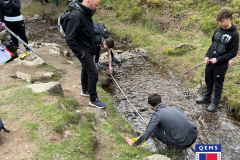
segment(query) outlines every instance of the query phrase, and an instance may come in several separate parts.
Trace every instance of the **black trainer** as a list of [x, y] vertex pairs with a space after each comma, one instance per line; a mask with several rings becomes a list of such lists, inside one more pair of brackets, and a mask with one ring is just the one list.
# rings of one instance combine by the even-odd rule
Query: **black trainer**
[[3, 128], [2, 127], [3, 131], [9, 133], [11, 131], [9, 130], [4, 127]]
[[211, 101], [212, 100], [205, 97], [200, 97], [196, 99], [196, 102], [199, 103], [210, 103]]
[[212, 112], [216, 110], [218, 106], [219, 105], [212, 103], [214, 104], [212, 104], [206, 109], [207, 111]]

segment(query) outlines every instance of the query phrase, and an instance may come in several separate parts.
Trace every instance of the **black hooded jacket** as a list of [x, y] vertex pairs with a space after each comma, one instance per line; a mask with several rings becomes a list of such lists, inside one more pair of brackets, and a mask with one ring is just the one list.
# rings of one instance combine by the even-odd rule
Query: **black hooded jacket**
[[8, 1], [4, 0], [0, 0], [0, 17], [2, 22], [4, 22], [4, 16], [13, 17], [20, 16], [21, 14], [20, 10], [21, 8], [21, 4], [20, 0], [12, 0]]
[[78, 10], [80, 14], [79, 14], [75, 12], [71, 12], [69, 15], [69, 19], [70, 17], [66, 30], [66, 41], [68, 45], [73, 52], [76, 57], [81, 57], [83, 56], [85, 52], [93, 54], [95, 54], [95, 50], [96, 46], [94, 28], [92, 19], [92, 15], [94, 14], [92, 10], [78, 2], [77, 1], [75, 5], [72, 1], [69, 5], [70, 12], [72, 10]]
[[234, 24], [231, 24], [231, 27], [227, 29], [224, 29], [220, 27], [217, 28], [213, 35], [212, 39], [212, 43], [208, 50], [205, 56], [211, 59], [211, 58], [215, 58], [217, 59], [217, 63], [215, 64], [228, 64], [228, 61], [236, 56], [238, 51], [239, 41], [239, 35]]

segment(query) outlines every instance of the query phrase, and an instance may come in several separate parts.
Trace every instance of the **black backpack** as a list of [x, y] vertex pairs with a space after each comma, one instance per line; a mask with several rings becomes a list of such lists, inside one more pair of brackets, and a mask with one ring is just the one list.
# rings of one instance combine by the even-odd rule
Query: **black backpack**
[[5, 62], [7, 63], [12, 61], [16, 58], [18, 58], [18, 56], [16, 48], [12, 42], [10, 41], [5, 41], [2, 43], [12, 54], [13, 52], [13, 56], [7, 61]]
[[109, 34], [106, 26], [102, 23], [98, 22], [94, 22], [93, 25], [94, 23], [94, 28], [95, 34], [98, 33], [105, 39], [108, 38]]
[[[73, 12], [77, 13], [80, 17], [81, 13], [79, 12], [83, 10], [81, 8], [80, 6], [80, 11], [76, 8], [75, 10], [70, 11], [66, 10], [60, 14], [60, 16], [58, 18], [58, 29], [60, 33], [64, 38], [65, 36], [67, 25], [69, 21], [69, 15], [72, 11]], [[69, 5], [73, 4], [71, 5], [74, 5], [74, 2], [71, 2], [71, 4], [69, 4]]]

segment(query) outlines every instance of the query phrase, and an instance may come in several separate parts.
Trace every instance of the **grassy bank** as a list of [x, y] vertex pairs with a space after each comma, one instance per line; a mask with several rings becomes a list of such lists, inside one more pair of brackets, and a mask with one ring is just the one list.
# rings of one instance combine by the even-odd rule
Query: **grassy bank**
[[[136, 46], [148, 50], [153, 61], [165, 66], [171, 70], [190, 88], [194, 87], [202, 80], [204, 80], [205, 64], [197, 68], [186, 74], [185, 73], [187, 70], [203, 62], [207, 50], [211, 43], [211, 37], [214, 31], [218, 27], [218, 23], [215, 19], [217, 11], [223, 6], [232, 8], [234, 12], [233, 21], [239, 31], [240, 27], [239, 8], [239, 0], [222, 1], [218, 2], [207, 0], [189, 0], [167, 1], [163, 0], [159, 1], [155, 0], [135, 0], [129, 1], [121, 0], [117, 1], [109, 0], [101, 0], [101, 6], [98, 12], [94, 17], [95, 22], [96, 21], [104, 22], [111, 32], [122, 38], [126, 38], [134, 42]], [[240, 103], [239, 98], [240, 94], [239, 81], [239, 77], [240, 73], [239, 69], [239, 61], [236, 56], [231, 63], [226, 75], [222, 97], [222, 99], [227, 99], [231, 109], [240, 112]], [[194, 48], [175, 49], [175, 46], [183, 43], [194, 44]], [[205, 89], [203, 86], [203, 93]]]
[[[1, 109], [1, 117], [5, 122], [8, 121], [8, 124], [17, 124], [27, 140], [37, 147], [30, 153], [33, 154], [33, 159], [45, 160], [54, 159], [104, 159], [108, 160], [115, 159], [142, 159], [153, 154], [154, 154], [140, 147], [131, 147], [126, 143], [124, 138], [127, 136], [132, 138], [138, 136], [133, 130], [130, 124], [123, 119], [115, 110], [112, 97], [99, 87], [97, 92], [101, 95], [101, 99], [109, 105], [105, 110], [107, 117], [106, 121], [100, 121], [92, 114], [87, 111], [86, 106], [80, 106], [76, 99], [70, 97], [58, 95], [51, 95], [47, 93], [34, 94], [28, 89], [24, 87], [28, 83], [22, 83], [10, 86], [6, 86], [0, 89], [0, 105], [7, 109]], [[61, 1], [59, 7], [53, 7], [52, 4], [40, 5], [40, 1], [32, 1], [28, 7], [22, 10], [22, 14], [25, 16], [33, 16], [33, 14], [38, 14], [46, 17], [49, 13], [49, 20], [54, 21], [57, 16], [64, 10], [67, 9], [65, 2]], [[178, 151], [166, 150], [159, 152], [165, 154], [173, 160], [177, 160], [179, 156]], [[50, 65], [44, 66], [40, 66], [48, 71], [56, 71], [55, 67]], [[53, 79], [57, 81], [62, 76], [58, 74], [58, 77]], [[69, 134], [65, 134], [67, 130]]]
[[[135, 137], [137, 136], [129, 124], [116, 112], [111, 95], [108, 94], [103, 90], [99, 88], [98, 91], [102, 96], [100, 97], [108, 104], [108, 108], [105, 111], [107, 115], [106, 121], [98, 121], [95, 116], [87, 111], [85, 107], [80, 106], [76, 100], [70, 97], [51, 95], [47, 93], [33, 94], [30, 89], [23, 88], [27, 84], [23, 83], [18, 85], [5, 87], [0, 90], [0, 106], [7, 106], [7, 110], [1, 112], [1, 116], [5, 121], [9, 121], [17, 123], [25, 134], [25, 136], [31, 143], [35, 143], [37, 147], [34, 159], [48, 160], [57, 158], [72, 159], [112, 159], [142, 159], [145, 157], [154, 154], [141, 148], [128, 146], [123, 138], [126, 136]], [[177, 152], [169, 151], [162, 151], [174, 160], [178, 157]], [[63, 138], [65, 131], [68, 131], [68, 137]], [[79, 109], [80, 113], [74, 112]]]
[[[133, 131], [128, 123], [120, 117], [114, 108], [112, 97], [100, 88], [97, 88], [102, 100], [108, 104], [106, 111], [108, 116], [106, 122], [97, 121], [93, 114], [88, 113], [86, 109], [78, 104], [75, 99], [70, 97], [52, 96], [46, 93], [42, 94], [32, 94], [28, 89], [15, 89], [16, 86], [8, 86], [0, 90], [0, 105], [12, 105], [13, 111], [3, 113], [3, 118], [12, 121], [19, 121], [19, 123], [27, 132], [26, 136], [31, 141], [37, 144], [38, 150], [34, 159], [52, 159], [56, 158], [77, 159], [95, 159], [98, 154], [107, 159], [140, 159], [153, 154], [141, 148], [133, 147], [128, 146], [124, 140], [124, 136], [134, 137], [138, 136]], [[169, 68], [190, 87], [196, 86], [204, 77], [204, 65], [185, 75], [184, 72], [202, 62], [206, 51], [211, 43], [211, 36], [214, 30], [217, 26], [217, 22], [214, 20], [215, 14], [220, 7], [218, 2], [192, 0], [184, 1], [176, 1], [134, 0], [130, 1], [122, 0], [117, 1], [107, 0], [101, 0], [101, 5], [99, 10], [94, 16], [94, 21], [104, 22], [110, 31], [122, 38], [126, 38], [134, 42], [136, 46], [148, 50], [152, 59], [158, 63]], [[227, 98], [231, 107], [239, 111], [239, 87], [237, 86], [239, 82], [239, 67], [240, 63], [237, 62], [232, 64], [227, 74], [224, 88], [223, 97]], [[52, 3], [42, 6], [38, 0], [33, 0], [31, 4], [26, 8], [21, 11], [24, 16], [31, 16], [34, 14], [38, 14], [55, 21], [60, 13], [67, 8], [65, 1], [60, 1], [59, 7], [53, 7]], [[71, 138], [64, 139], [60, 138], [56, 143], [49, 141], [48, 136], [62, 136], [65, 130], [69, 130], [72, 134]], [[186, 43], [195, 44], [194, 47], [181, 50], [174, 49], [175, 46], [182, 43]], [[26, 114], [34, 114], [37, 118], [33, 121], [27, 120], [23, 118]], [[178, 154], [175, 152], [167, 154], [172, 160], [177, 159]], [[232, 1], [227, 4], [230, 6], [239, 1]], [[81, 110], [80, 117], [74, 110]], [[47, 101], [55, 102], [47, 104], [43, 102]], [[238, 24], [237, 18], [234, 22]], [[14, 92], [9, 91], [14, 88]]]

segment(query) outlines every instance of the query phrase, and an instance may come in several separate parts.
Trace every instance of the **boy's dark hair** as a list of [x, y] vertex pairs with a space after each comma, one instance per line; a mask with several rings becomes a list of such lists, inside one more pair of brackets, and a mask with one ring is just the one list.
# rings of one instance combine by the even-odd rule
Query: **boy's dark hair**
[[114, 46], [114, 42], [113, 38], [109, 38], [105, 39], [105, 41], [106, 45], [110, 48], [113, 48]]
[[216, 18], [217, 21], [220, 21], [225, 19], [230, 18], [231, 21], [232, 19], [232, 10], [230, 8], [224, 7], [218, 11]]
[[151, 106], [156, 107], [156, 105], [160, 104], [162, 101], [161, 100], [161, 96], [159, 94], [155, 93], [150, 95], [149, 94], [148, 101], [148, 102]]

